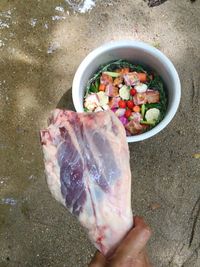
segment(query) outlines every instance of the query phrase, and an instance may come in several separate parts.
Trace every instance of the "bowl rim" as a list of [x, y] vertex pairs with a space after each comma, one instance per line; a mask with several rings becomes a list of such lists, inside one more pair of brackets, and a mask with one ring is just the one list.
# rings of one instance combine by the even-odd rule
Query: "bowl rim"
[[77, 90], [81, 82], [82, 75], [89, 64], [91, 64], [94, 59], [103, 53], [110, 51], [117, 48], [134, 48], [144, 50], [156, 58], [166, 66], [167, 66], [174, 81], [176, 81], [176, 93], [170, 109], [167, 114], [160, 123], [150, 130], [144, 133], [132, 136], [127, 136], [127, 142], [133, 142], [142, 141], [151, 137], [152, 137], [164, 129], [171, 121], [175, 115], [178, 109], [180, 103], [181, 95], [181, 85], [178, 73], [177, 73], [176, 69], [170, 59], [166, 55], [156, 48], [142, 41], [129, 40], [121, 40], [108, 42], [98, 47], [93, 50], [83, 59], [78, 68], [74, 76], [72, 84], [72, 98], [74, 106], [77, 112], [84, 112], [83, 105], [79, 99], [79, 90]]

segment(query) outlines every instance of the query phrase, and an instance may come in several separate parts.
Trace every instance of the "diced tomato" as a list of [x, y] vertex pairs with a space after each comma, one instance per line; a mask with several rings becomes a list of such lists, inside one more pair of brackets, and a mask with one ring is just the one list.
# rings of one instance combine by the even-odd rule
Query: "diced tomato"
[[135, 106], [134, 105], [133, 101], [129, 100], [126, 102], [127, 107], [131, 109]]
[[124, 100], [120, 100], [118, 103], [119, 107], [122, 108], [126, 108], [126, 102]]
[[140, 112], [140, 106], [134, 106], [133, 109], [134, 112]]
[[127, 109], [125, 113], [125, 117], [128, 118], [132, 115], [132, 111], [129, 109]]
[[133, 96], [137, 93], [136, 89], [132, 88], [130, 91], [130, 94]]

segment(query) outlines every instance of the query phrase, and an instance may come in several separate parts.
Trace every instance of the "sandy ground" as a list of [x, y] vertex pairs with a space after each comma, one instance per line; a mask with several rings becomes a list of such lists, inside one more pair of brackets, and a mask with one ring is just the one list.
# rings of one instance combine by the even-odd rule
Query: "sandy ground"
[[76, 0], [71, 6], [65, 1], [39, 1], [34, 0], [20, 1], [0, 0], [0, 115], [0, 154], [1, 158], [0, 177], [0, 266], [54, 266], [79, 267], [86, 266], [95, 250], [77, 221], [58, 203], [52, 198], [46, 184], [44, 172], [43, 157], [39, 141], [38, 131], [45, 126], [49, 112], [57, 106], [73, 109], [70, 90], [74, 73], [83, 58], [94, 48], [110, 40], [127, 39], [142, 40], [157, 47], [173, 61], [179, 73], [182, 85], [182, 97], [179, 111], [169, 126], [157, 136], [143, 142], [131, 144], [130, 147], [133, 182], [132, 191], [132, 206], [135, 213], [144, 216], [152, 228], [154, 233], [149, 243], [148, 249], [154, 267], [200, 267], [200, 160], [193, 155], [200, 152], [200, 117], [199, 113], [200, 101], [199, 87], [200, 83], [200, 0], [192, 3], [188, 0], [169, 0], [157, 7], [149, 8], [143, 0], [121, 1], [99, 0], [88, 12], [83, 8], [78, 10]]

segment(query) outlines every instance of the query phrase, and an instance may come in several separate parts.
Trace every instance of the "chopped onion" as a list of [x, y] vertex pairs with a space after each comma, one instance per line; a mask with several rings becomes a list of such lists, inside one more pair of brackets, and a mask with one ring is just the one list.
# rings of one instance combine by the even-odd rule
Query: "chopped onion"
[[119, 117], [119, 120], [123, 123], [121, 124], [126, 125], [128, 123], [128, 119], [124, 116], [120, 116], [122, 117]]
[[117, 108], [111, 108], [111, 110], [115, 113], [117, 110]]

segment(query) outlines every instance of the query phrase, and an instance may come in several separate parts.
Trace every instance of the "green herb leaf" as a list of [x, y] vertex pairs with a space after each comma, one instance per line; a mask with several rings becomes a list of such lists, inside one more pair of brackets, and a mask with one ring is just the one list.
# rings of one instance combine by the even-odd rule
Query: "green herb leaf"
[[90, 89], [89, 87], [89, 92], [92, 93], [97, 93], [98, 91], [98, 90], [94, 84], [91, 84]]
[[97, 91], [99, 91], [98, 88], [99, 90], [100, 80], [101, 79], [97, 79], [95, 82], [95, 86]]
[[84, 112], [89, 112], [89, 109], [85, 107], [84, 108]]
[[146, 103], [145, 106], [147, 109], [154, 108], [161, 109], [162, 107], [163, 106], [159, 103]]

